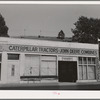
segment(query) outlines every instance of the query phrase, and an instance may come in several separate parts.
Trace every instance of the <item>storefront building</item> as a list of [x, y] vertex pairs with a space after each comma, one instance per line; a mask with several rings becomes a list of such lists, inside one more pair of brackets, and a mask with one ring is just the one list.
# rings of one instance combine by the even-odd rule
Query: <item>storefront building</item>
[[98, 70], [97, 66], [98, 52], [98, 45], [92, 44], [73, 43], [69, 42], [47, 41], [45, 40], [23, 39], [13, 38], [6, 38], [0, 37], [0, 83], [24, 83], [43, 82], [97, 82], [98, 80]]

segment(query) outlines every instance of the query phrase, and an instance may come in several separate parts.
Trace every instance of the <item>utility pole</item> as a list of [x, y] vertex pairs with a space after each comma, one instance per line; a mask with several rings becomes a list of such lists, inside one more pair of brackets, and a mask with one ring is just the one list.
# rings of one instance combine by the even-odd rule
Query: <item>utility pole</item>
[[25, 36], [26, 28], [25, 30], [24, 28], [24, 38]]
[[40, 36], [42, 36], [42, 33], [41, 35], [42, 31], [40, 29]]

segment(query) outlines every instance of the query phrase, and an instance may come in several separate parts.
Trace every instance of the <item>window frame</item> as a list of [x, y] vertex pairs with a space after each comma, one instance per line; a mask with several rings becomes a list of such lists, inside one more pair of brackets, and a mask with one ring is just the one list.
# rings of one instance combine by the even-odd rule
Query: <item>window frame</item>
[[[50, 68], [50, 66], [49, 66], [45, 69], [48, 71], [48, 75], [39, 75], [42, 76], [57, 76], [57, 57], [56, 56], [46, 55], [42, 55], [41, 58], [41, 63], [46, 62], [47, 63], [51, 62], [55, 62], [55, 71], [55, 75], [51, 74], [53, 75], [49, 75], [49, 69], [54, 69], [54, 68]], [[42, 59], [42, 57], [55, 57], [55, 59]], [[42, 67], [41, 66], [41, 68], [42, 68]]]
[[[18, 60], [16, 61], [20, 60], [20, 54], [14, 53], [7, 53], [7, 57], [8, 61], [13, 60]], [[18, 55], [18, 58], [12, 58], [14, 57], [10, 58], [9, 59], [9, 54], [10, 56], [13, 55]]]
[[[82, 66], [81, 70], [82, 69], [82, 71], [81, 71], [82, 73], [81, 73], [82, 75], [81, 75], [82, 77], [79, 76], [79, 80], [95, 80], [96, 79], [96, 57], [78, 57], [78, 61], [79, 63], [78, 64], [79, 64], [79, 67]], [[90, 66], [94, 66], [94, 79], [89, 79], [89, 69], [88, 69]], [[86, 67], [86, 79], [84, 79], [84, 77], [83, 77], [83, 69], [84, 69], [84, 66], [88, 66]], [[84, 63], [83, 59], [84, 60], [84, 58], [86, 58], [86, 61], [87, 63]], [[81, 64], [79, 60], [82, 59], [82, 63]], [[95, 59], [95, 61], [94, 62], [92, 62], [92, 59]], [[90, 62], [89, 62], [89, 59], [90, 59]], [[80, 72], [79, 72], [79, 75], [80, 75]], [[95, 63], [94, 63], [95, 62]], [[79, 71], [80, 71], [80, 70]]]

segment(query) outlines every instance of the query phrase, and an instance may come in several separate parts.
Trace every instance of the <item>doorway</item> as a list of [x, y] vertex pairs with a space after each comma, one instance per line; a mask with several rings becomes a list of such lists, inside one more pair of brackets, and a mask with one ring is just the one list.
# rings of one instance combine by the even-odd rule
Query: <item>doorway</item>
[[8, 68], [7, 66], [8, 70], [7, 79], [8, 79], [8, 83], [19, 83], [20, 79], [20, 74], [19, 65], [19, 61], [14, 61], [10, 60], [12, 61], [8, 61]]
[[58, 61], [58, 74], [59, 82], [76, 82], [77, 78], [77, 62], [75, 61]]

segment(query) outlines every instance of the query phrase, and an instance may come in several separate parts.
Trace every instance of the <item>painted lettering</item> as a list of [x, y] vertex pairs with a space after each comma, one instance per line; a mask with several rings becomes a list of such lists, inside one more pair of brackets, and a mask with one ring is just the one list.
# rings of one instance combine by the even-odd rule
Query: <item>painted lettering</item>
[[57, 47], [48, 47], [34, 46], [28, 46], [24, 45], [26, 46], [22, 45], [24, 46], [18, 45], [8, 45], [8, 49], [6, 50], [13, 51], [26, 52], [33, 52], [46, 53], [62, 54], [67, 54], [80, 55], [97, 55], [97, 53], [98, 55], [97, 50], [93, 50], [83, 49], [67, 48], [63, 48], [59, 47], [61, 48]]

